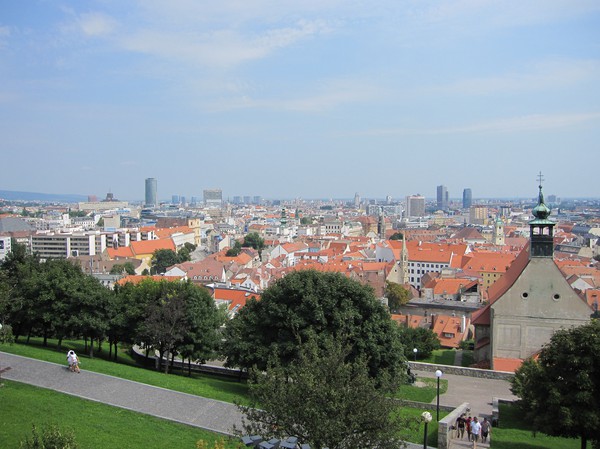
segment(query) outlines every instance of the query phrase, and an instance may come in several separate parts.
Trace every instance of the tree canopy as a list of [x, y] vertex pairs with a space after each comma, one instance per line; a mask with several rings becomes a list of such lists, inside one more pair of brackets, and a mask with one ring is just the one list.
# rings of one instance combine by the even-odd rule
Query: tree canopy
[[386, 281], [386, 287], [385, 294], [388, 299], [388, 306], [392, 311], [396, 310], [401, 306], [407, 304], [410, 300], [412, 296], [409, 290], [403, 286], [397, 283]]
[[394, 413], [396, 403], [385, 396], [394, 389], [394, 384], [386, 384], [383, 388], [370, 375], [366, 355], [361, 355], [352, 362], [348, 361], [351, 349], [334, 340], [328, 341], [322, 349], [312, 340], [301, 348], [298, 358], [285, 368], [276, 362], [268, 366], [266, 372], [252, 370], [249, 384], [253, 402], [250, 407], [241, 406], [249, 421], [244, 422], [244, 433], [261, 435], [265, 438], [294, 436], [316, 448], [327, 447], [331, 449], [352, 449], [364, 447], [396, 448], [401, 446], [399, 435], [403, 425], [398, 414]]
[[440, 341], [438, 336], [431, 329], [421, 328], [412, 328], [405, 326], [400, 326], [400, 338], [405, 349], [407, 358], [414, 356], [413, 349], [417, 348], [417, 358], [422, 359], [429, 357], [434, 350], [440, 348]]
[[380, 377], [385, 371], [393, 376], [403, 373], [405, 360], [397, 326], [390, 318], [389, 312], [376, 298], [372, 289], [339, 273], [322, 273], [312, 270], [289, 273], [265, 290], [259, 301], [252, 298], [228, 324], [225, 333], [226, 342], [224, 349], [228, 366], [267, 368], [269, 360], [278, 360], [283, 367], [299, 356], [299, 347], [313, 338], [321, 348], [331, 339], [339, 340], [350, 347], [349, 359], [354, 359], [367, 354], [370, 373], [373, 377]]
[[402, 240], [403, 238], [403, 234], [401, 232], [397, 232], [393, 234], [392, 234], [389, 239], [392, 240]]
[[264, 240], [257, 232], [253, 232], [248, 234], [244, 237], [244, 241], [241, 246], [244, 247], [252, 247], [260, 253], [264, 248]]
[[581, 447], [586, 448], [588, 439], [593, 440], [596, 448], [600, 440], [600, 321], [593, 320], [588, 324], [582, 326], [556, 332], [551, 339], [550, 343], [543, 347], [537, 360], [527, 359], [513, 377], [511, 391], [520, 398], [519, 404], [525, 413], [525, 418], [533, 425], [534, 429], [550, 435], [581, 438]]

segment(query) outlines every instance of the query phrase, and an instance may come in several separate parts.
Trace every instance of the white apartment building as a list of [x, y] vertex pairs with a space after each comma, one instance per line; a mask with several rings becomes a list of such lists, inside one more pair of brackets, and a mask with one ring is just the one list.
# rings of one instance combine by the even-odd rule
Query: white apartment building
[[11, 251], [11, 237], [9, 236], [0, 236], [0, 261], [3, 261], [6, 257]]
[[48, 231], [39, 231], [30, 237], [30, 246], [33, 254], [37, 254], [41, 259], [75, 257], [84, 255], [88, 256], [99, 255], [106, 249], [106, 235], [99, 232], [59, 233]]

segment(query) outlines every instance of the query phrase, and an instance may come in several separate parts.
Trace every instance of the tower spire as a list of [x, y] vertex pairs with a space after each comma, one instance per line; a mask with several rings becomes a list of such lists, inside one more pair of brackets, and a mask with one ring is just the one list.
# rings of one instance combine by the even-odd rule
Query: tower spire
[[530, 228], [530, 257], [553, 257], [553, 229], [555, 222], [548, 219], [551, 212], [550, 208], [545, 203], [542, 188], [543, 177], [541, 171], [538, 176], [539, 186], [538, 202], [532, 211], [535, 218], [529, 222]]

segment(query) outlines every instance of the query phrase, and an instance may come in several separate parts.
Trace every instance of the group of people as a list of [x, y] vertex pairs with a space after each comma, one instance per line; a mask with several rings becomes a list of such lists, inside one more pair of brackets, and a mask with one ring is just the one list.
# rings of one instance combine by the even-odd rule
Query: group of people
[[76, 354], [73, 350], [69, 350], [67, 353], [67, 359], [70, 371], [79, 373], [80, 371], [79, 364], [79, 360]]
[[481, 423], [476, 416], [474, 417], [468, 416], [464, 413], [458, 417], [456, 423], [457, 438], [463, 439], [465, 432], [468, 440], [473, 442], [473, 447], [476, 447], [477, 442], [481, 439], [481, 442], [486, 443], [491, 429], [491, 424], [485, 417]]

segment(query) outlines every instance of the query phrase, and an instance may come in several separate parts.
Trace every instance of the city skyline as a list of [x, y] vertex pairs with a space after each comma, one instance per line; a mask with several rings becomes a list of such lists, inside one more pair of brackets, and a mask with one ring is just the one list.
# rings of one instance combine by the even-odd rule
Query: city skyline
[[105, 196], [108, 191], [125, 200], [144, 199], [144, 179], [157, 178], [160, 200], [176, 195], [201, 197], [205, 189], [221, 188], [225, 199], [245, 195], [279, 198], [352, 198], [355, 192], [368, 199], [420, 194], [435, 199], [437, 184], [446, 186], [451, 199], [460, 198], [465, 187], [473, 188], [474, 198], [535, 197], [538, 171], [544, 172], [544, 192], [564, 198], [597, 196], [590, 186], [595, 172], [591, 159], [600, 140], [600, 54], [600, 4], [592, 1], [474, 2], [343, 2], [339, 0], [295, 2], [259, 0], [251, 3], [179, 0], [167, 3], [152, 1], [124, 3], [113, 0], [98, 0], [66, 5], [50, 2], [4, 2], [0, 7], [0, 144], [4, 167], [0, 190]]

